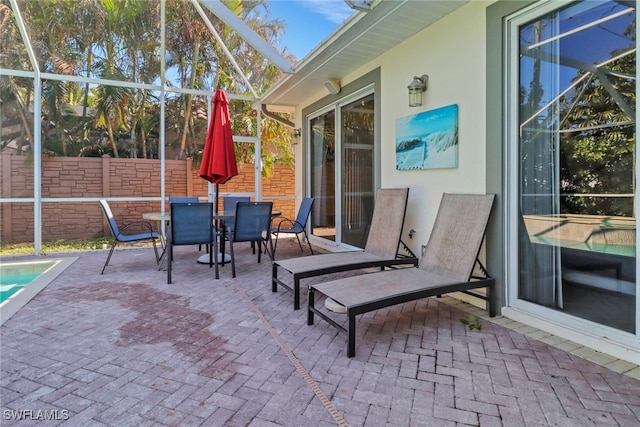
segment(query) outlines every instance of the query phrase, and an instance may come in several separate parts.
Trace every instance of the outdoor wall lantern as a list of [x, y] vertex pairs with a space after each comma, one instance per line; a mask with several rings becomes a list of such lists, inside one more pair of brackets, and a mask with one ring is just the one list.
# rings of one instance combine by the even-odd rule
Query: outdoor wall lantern
[[409, 106], [414, 107], [421, 106], [422, 102], [423, 92], [427, 91], [428, 85], [428, 75], [423, 75], [420, 77], [414, 76], [413, 80], [408, 87], [409, 93]]
[[294, 145], [298, 144], [300, 142], [301, 134], [301, 130], [300, 128], [296, 128], [292, 130], [293, 143]]

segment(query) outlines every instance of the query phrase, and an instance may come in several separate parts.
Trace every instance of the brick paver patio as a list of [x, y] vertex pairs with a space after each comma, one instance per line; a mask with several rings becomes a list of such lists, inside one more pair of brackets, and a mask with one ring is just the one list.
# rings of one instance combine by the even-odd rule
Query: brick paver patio
[[[292, 311], [292, 295], [284, 290], [271, 293], [269, 262], [257, 263], [248, 246], [238, 245], [238, 277], [232, 280], [228, 266], [222, 268], [220, 280], [215, 280], [209, 266], [196, 264], [197, 248], [179, 247], [176, 251], [172, 285], [166, 285], [166, 272], [156, 270], [150, 248], [118, 250], [103, 276], [99, 273], [107, 251], [71, 254], [80, 258], [0, 328], [2, 425], [142, 426], [333, 426], [425, 426], [470, 425], [539, 426], [640, 425], [640, 367], [588, 351], [544, 333], [519, 326], [507, 319], [482, 320], [482, 329], [470, 331], [458, 320], [468, 317], [467, 309], [480, 316], [485, 313], [450, 298], [422, 300], [371, 313], [359, 318], [356, 358], [346, 358], [346, 337], [319, 319], [313, 327], [306, 324], [306, 310]], [[282, 242], [277, 246], [279, 258], [300, 255], [297, 243]], [[601, 362], [588, 361], [577, 353]]]

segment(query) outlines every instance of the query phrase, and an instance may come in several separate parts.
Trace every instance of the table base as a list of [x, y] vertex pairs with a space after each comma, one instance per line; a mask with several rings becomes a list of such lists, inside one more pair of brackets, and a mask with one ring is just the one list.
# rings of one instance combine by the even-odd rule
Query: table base
[[[203, 264], [209, 264], [209, 255], [208, 253], [200, 256], [197, 260], [198, 263]], [[231, 261], [231, 256], [228, 254], [224, 254], [224, 262], [227, 263]], [[221, 254], [218, 254], [218, 263], [223, 263], [222, 259]]]

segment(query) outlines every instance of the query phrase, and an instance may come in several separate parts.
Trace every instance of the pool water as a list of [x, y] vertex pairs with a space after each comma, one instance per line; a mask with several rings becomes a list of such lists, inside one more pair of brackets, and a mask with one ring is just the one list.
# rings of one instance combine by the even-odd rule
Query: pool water
[[57, 261], [41, 261], [37, 262], [28, 262], [20, 263], [0, 264], [0, 305], [22, 290], [27, 285], [39, 276], [49, 270], [57, 264]]
[[8, 320], [75, 261], [79, 257], [62, 257], [54, 259], [44, 259], [25, 261], [15, 260], [9, 261], [5, 259], [0, 264], [0, 326]]

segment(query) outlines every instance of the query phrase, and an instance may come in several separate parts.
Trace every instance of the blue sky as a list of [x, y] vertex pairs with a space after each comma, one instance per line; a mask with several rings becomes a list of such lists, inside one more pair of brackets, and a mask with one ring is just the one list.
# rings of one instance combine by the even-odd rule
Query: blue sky
[[295, 55], [298, 60], [302, 59], [314, 48], [318, 45], [354, 12], [343, 0], [269, 0], [270, 17], [279, 19], [286, 22], [285, 32], [280, 48], [287, 47], [289, 51]]

